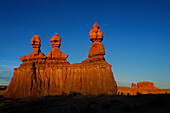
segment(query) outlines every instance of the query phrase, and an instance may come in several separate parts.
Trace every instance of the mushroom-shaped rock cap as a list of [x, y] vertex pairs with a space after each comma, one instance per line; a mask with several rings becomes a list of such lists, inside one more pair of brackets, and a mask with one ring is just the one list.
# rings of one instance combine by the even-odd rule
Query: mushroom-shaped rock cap
[[40, 44], [40, 39], [38, 35], [36, 33], [32, 39], [31, 38], [31, 42], [32, 46], [34, 44]]
[[51, 42], [56, 41], [61, 41], [61, 38], [60, 38], [58, 33], [55, 33], [55, 37], [54, 35], [50, 40]]
[[97, 28], [95, 27], [100, 28], [100, 26], [96, 23], [93, 25], [93, 28]]

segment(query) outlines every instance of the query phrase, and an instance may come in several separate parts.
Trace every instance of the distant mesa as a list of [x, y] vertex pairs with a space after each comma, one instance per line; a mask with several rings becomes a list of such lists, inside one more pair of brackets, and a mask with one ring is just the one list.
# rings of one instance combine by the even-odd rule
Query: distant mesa
[[133, 83], [132, 82], [131, 88], [133, 89], [146, 90], [150, 90], [148, 91], [152, 90], [156, 91], [160, 91], [159, 88], [155, 87], [153, 82], [145, 81], [141, 82], [138, 82], [137, 85]]
[[100, 29], [99, 25], [95, 23], [92, 30], [90, 30], [89, 35], [93, 45], [89, 49], [88, 59], [85, 60], [80, 63], [75, 64], [71, 64], [66, 60], [68, 55], [60, 51], [61, 42], [61, 38], [57, 32], [50, 40], [52, 49], [46, 56], [40, 51], [41, 41], [38, 35], [35, 35], [31, 40], [31, 44], [34, 50], [30, 54], [19, 57], [22, 63], [19, 67], [14, 69], [13, 76], [9, 85], [7, 89], [3, 94], [4, 97], [13, 98], [31, 97], [42, 96], [46, 96], [51, 95], [49, 96], [68, 94], [75, 92], [84, 95], [98, 95], [102, 94], [109, 95], [117, 95], [117, 85], [111, 70], [111, 65], [106, 62], [104, 57], [105, 51], [103, 44], [101, 42], [103, 39], [103, 34]]
[[170, 93], [169, 91], [160, 90], [159, 88], [155, 87], [153, 82], [145, 81], [141, 81], [143, 82], [138, 82], [137, 85], [133, 83], [131, 84], [131, 88], [129, 87], [123, 87], [119, 86], [118, 89], [118, 95], [131, 95], [146, 94], [161, 94]]

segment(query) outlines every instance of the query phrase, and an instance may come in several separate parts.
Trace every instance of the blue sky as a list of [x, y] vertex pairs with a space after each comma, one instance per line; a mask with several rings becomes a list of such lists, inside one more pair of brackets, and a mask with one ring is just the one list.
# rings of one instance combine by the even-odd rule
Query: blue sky
[[12, 72], [13, 68], [18, 67], [22, 63], [19, 59], [20, 56], [26, 55], [32, 52], [32, 47], [30, 43], [31, 38], [36, 34], [40, 35], [41, 43], [41, 50], [46, 56], [50, 50], [51, 52], [50, 38], [58, 32], [61, 39], [61, 51], [69, 55], [68, 60], [71, 64], [80, 62], [88, 58], [88, 53], [91, 42], [89, 39], [89, 32], [92, 28], [93, 25], [96, 21], [104, 35], [103, 43], [105, 48], [106, 53], [105, 57], [107, 62], [111, 64], [113, 73], [118, 85], [129, 86], [132, 82], [136, 83], [140, 81], [153, 81], [158, 88], [170, 88], [170, 11], [170, 0], [2, 0], [0, 2], [0, 76], [0, 84], [8, 84], [12, 76]]

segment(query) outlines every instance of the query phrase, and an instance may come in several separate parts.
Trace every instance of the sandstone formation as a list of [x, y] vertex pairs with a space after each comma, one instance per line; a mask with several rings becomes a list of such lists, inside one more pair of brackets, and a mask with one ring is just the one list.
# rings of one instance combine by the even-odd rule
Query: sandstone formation
[[137, 88], [136, 84], [132, 83], [131, 86], [131, 88], [136, 89]]
[[155, 87], [153, 82], [144, 81], [142, 82], [138, 82], [137, 85], [133, 83], [131, 84], [131, 88], [129, 87], [120, 87], [119, 86], [118, 91], [119, 96], [121, 94], [126, 95], [130, 95], [145, 94], [163, 94], [166, 92], [161, 91], [159, 88]]
[[104, 60], [106, 59], [102, 56], [105, 55], [105, 52], [103, 44], [101, 42], [103, 39], [103, 34], [99, 28], [100, 28], [98, 24], [96, 22], [93, 26], [93, 28], [94, 29], [90, 30], [89, 35], [91, 42], [92, 40], [92, 45], [89, 49], [89, 54], [88, 56], [89, 58], [82, 62], [88, 62], [99, 61]]
[[147, 89], [160, 90], [156, 87], [155, 87], [153, 82], [144, 81], [142, 82], [138, 82], [137, 85], [138, 89], [143, 89], [147, 90]]
[[143, 81], [144, 82], [139, 82], [137, 83], [137, 87], [141, 89], [151, 89], [155, 88], [155, 87], [153, 82]]
[[68, 56], [60, 51], [61, 40], [58, 33], [50, 39], [52, 47], [52, 51], [49, 52], [48, 56], [45, 56], [40, 50], [40, 39], [38, 35], [36, 35], [31, 39], [31, 43], [33, 46], [33, 53], [20, 57], [20, 59], [23, 63], [19, 67], [14, 69], [13, 76], [9, 85], [7, 89], [4, 93], [3, 96], [11, 98], [19, 98], [33, 96], [39, 96], [58, 95], [69, 94], [73, 92], [81, 93], [83, 95], [97, 95], [101, 94], [112, 95], [117, 95], [117, 86], [113, 74], [111, 70], [111, 65], [107, 63], [104, 59], [103, 55], [105, 54], [103, 44], [101, 44], [103, 37], [102, 33], [99, 29], [99, 25], [95, 24], [90, 32], [90, 39], [93, 43], [89, 51], [89, 58], [81, 63], [75, 64], [71, 64], [66, 60]]
[[48, 57], [47, 55], [48, 60], [53, 60], [54, 61], [58, 60], [62, 62], [68, 62], [66, 60], [68, 56], [68, 55], [61, 52], [59, 46], [60, 48], [61, 42], [61, 40], [58, 33], [56, 33], [55, 36], [54, 36], [50, 39], [52, 47], [52, 51], [49, 52]]
[[[155, 87], [153, 82], [143, 81], [144, 82], [139, 82], [137, 83], [137, 87], [136, 91], [137, 91], [142, 94], [150, 94], [148, 93], [152, 94], [156, 94], [160, 92], [159, 88]], [[133, 85], [132, 88], [134, 88]]]
[[45, 61], [46, 57], [41, 51], [40, 48], [41, 44], [40, 43], [40, 39], [38, 35], [35, 35], [31, 40], [31, 45], [33, 46], [33, 50], [32, 53], [27, 55], [28, 56], [23, 56], [19, 59], [22, 59], [20, 60], [24, 62], [28, 61], [32, 61], [36, 62], [39, 61], [37, 62]]

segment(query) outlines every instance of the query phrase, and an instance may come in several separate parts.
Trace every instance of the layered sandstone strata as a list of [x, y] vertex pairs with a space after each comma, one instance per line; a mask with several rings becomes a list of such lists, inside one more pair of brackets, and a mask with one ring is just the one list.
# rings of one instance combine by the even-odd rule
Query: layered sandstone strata
[[83, 95], [98, 95], [102, 94], [111, 95], [117, 95], [117, 86], [113, 74], [111, 70], [111, 65], [106, 62], [103, 55], [105, 54], [103, 45], [101, 42], [103, 38], [103, 33], [99, 29], [99, 25], [95, 24], [90, 32], [90, 39], [93, 43], [89, 50], [89, 58], [81, 63], [77, 64], [71, 64], [66, 60], [68, 55], [60, 51], [61, 39], [57, 32], [51, 39], [52, 51], [49, 52], [48, 56], [46, 56], [41, 52], [40, 48], [41, 44], [40, 43], [40, 39], [38, 35], [36, 35], [32, 38], [31, 43], [33, 47], [33, 53], [20, 57], [20, 59], [23, 63], [19, 67], [14, 69], [13, 76], [10, 83], [8, 88], [3, 95], [3, 96], [11, 98], [19, 98], [33, 96], [37, 96], [60, 95], [74, 93], [72, 92], [80, 93]]

